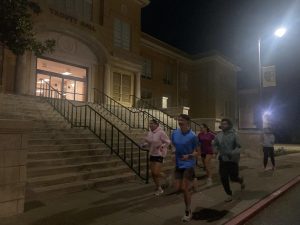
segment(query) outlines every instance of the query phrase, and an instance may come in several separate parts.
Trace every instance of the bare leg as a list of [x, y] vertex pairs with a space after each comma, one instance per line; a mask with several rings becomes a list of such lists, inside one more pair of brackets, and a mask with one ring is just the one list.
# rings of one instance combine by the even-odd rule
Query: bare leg
[[152, 176], [154, 182], [156, 186], [156, 190], [157, 189], [161, 188], [160, 183], [160, 173], [162, 165], [161, 163], [156, 162], [152, 162], [150, 165]]
[[186, 211], [190, 211], [191, 209], [191, 201], [192, 191], [191, 193], [192, 186], [193, 184], [191, 180], [184, 178], [182, 181], [182, 190], [184, 195], [184, 199], [186, 210]]
[[205, 165], [206, 169], [207, 177], [211, 179], [212, 177], [212, 171], [211, 164], [212, 154], [207, 154], [205, 160]]

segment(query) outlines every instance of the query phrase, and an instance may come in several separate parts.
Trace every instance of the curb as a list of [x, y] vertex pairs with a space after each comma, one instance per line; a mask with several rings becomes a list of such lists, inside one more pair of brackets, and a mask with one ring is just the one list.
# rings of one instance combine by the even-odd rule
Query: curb
[[286, 192], [300, 182], [300, 175], [298, 175], [287, 183], [266, 197], [256, 203], [255, 203], [247, 209], [242, 212], [230, 220], [224, 223], [223, 225], [242, 225], [248, 221], [248, 220], [254, 216], [260, 211], [266, 207]]

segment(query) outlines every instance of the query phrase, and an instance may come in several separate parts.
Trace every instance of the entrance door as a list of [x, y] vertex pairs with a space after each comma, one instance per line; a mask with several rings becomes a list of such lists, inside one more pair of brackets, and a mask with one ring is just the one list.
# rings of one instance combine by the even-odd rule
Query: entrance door
[[114, 72], [113, 75], [113, 92], [112, 94], [114, 99], [127, 106], [131, 106], [131, 97], [133, 88], [132, 87], [133, 85], [132, 75], [117, 73], [118, 72]]
[[60, 94], [55, 93], [54, 97], [58, 98], [62, 96], [69, 100], [82, 101], [86, 101], [86, 92], [87, 88], [86, 75], [87, 71], [86, 68], [82, 68], [80, 67], [53, 61], [45, 59], [37, 58], [37, 78], [36, 95], [40, 95], [42, 91], [41, 86], [42, 83], [45, 82], [49, 83], [51, 87], [59, 92]]

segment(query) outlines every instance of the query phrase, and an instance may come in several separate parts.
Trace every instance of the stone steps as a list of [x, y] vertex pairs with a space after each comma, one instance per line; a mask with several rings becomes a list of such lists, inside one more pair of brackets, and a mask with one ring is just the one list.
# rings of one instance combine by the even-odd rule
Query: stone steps
[[112, 175], [116, 175], [121, 174], [129, 168], [124, 165], [123, 166], [113, 167], [115, 168], [106, 167], [98, 169], [90, 170], [85, 170], [73, 172], [59, 174], [43, 176], [35, 177], [28, 178], [27, 183], [28, 187], [34, 187], [35, 189], [41, 187], [51, 186], [60, 184], [86, 180], [99, 178], [100, 177], [108, 177]]
[[[133, 156], [132, 163], [135, 169], [138, 169], [139, 154], [138, 148], [127, 141], [124, 147], [124, 139], [121, 134], [118, 144], [115, 133], [113, 143], [115, 147], [119, 145], [120, 155], [119, 157], [111, 153], [110, 149], [91, 132], [87, 129], [79, 128], [71, 128], [70, 124], [43, 99], [32, 96], [0, 95], [0, 118], [11, 119], [27, 119], [32, 121], [31, 133], [29, 135], [29, 142], [27, 160], [27, 199], [47, 197], [51, 195], [63, 194], [72, 192], [79, 191], [98, 186], [104, 186], [117, 185], [121, 182], [127, 182], [132, 179], [137, 179], [136, 175], [120, 158], [125, 157], [129, 159]], [[103, 109], [98, 112], [138, 143], [146, 134], [145, 130], [139, 129], [131, 129], [123, 122]], [[141, 151], [141, 163], [140, 168], [145, 170], [146, 165], [145, 160], [146, 154]], [[135, 122], [148, 124], [148, 121], [142, 121], [140, 117], [136, 117]], [[108, 130], [107, 141], [110, 142], [110, 133]], [[163, 166], [167, 168], [170, 162], [168, 162]], [[94, 124], [94, 118], [91, 123]], [[131, 164], [130, 160], [126, 162]], [[79, 122], [79, 114], [77, 118]], [[99, 120], [95, 123], [99, 124]]]
[[63, 138], [63, 140], [60, 136], [60, 138], [53, 139], [30, 139], [29, 141], [29, 145], [33, 146], [40, 145], [59, 145], [76, 144], [85, 144], [94, 143], [100, 140], [94, 137], [90, 138], [91, 137], [85, 138]]
[[119, 184], [122, 182], [128, 182], [128, 181], [136, 179], [136, 177], [133, 173], [129, 172], [130, 173], [124, 173], [108, 177], [104, 177], [86, 180], [60, 184], [50, 186], [42, 187], [35, 188], [34, 190], [27, 189], [27, 200], [31, 200], [45, 198], [50, 198], [53, 196], [61, 195], [74, 192], [77, 192], [101, 186], [101, 187], [110, 186], [114, 186]]
[[104, 143], [98, 142], [94, 142], [96, 143], [80, 144], [71, 144], [65, 145], [67, 144], [57, 145], [39, 145], [31, 146], [29, 150], [29, 151], [34, 152], [41, 151], [58, 151], [71, 150], [90, 149], [107, 149], [107, 147]]
[[[50, 159], [65, 158], [69, 158], [83, 156], [101, 156], [105, 160], [109, 159], [111, 157], [110, 150], [106, 150], [108, 149], [106, 148], [102, 149], [81, 149], [77, 150], [51, 151], [43, 151], [29, 152], [27, 156], [28, 160], [33, 160], [38, 159], [43, 160]], [[134, 156], [138, 155], [138, 151], [134, 151], [133, 154]], [[130, 153], [127, 153], [128, 156], [130, 156]], [[121, 151], [123, 150], [122, 148]]]

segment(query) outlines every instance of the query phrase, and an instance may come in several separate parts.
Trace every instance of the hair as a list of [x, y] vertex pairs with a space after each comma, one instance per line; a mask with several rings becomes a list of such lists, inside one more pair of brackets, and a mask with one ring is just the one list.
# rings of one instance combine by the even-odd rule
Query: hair
[[191, 120], [191, 118], [186, 114], [181, 114], [177, 117], [180, 118], [181, 118], [187, 121], [188, 122], [192, 121]]
[[159, 124], [158, 120], [154, 119], [151, 119], [150, 122], [152, 122], [154, 124], [159, 125]]
[[220, 121], [223, 122], [227, 122], [227, 123], [231, 129], [232, 127], [233, 129], [233, 124], [231, 120], [227, 118], [224, 118]]
[[206, 131], [209, 132], [211, 131], [207, 124], [203, 123], [201, 125], [208, 130]]

